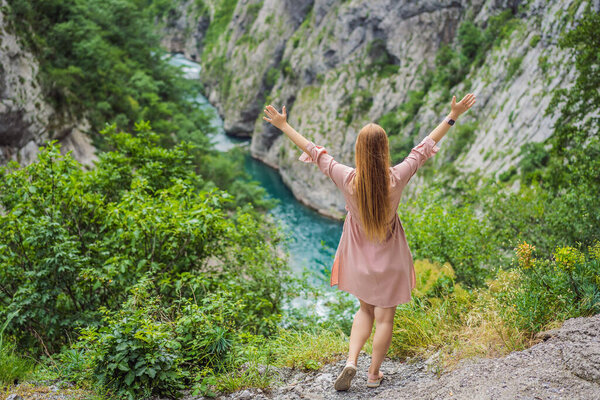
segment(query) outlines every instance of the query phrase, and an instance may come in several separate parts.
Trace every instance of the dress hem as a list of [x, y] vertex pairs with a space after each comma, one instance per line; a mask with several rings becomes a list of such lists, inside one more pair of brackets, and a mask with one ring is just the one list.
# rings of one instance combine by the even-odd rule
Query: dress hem
[[388, 308], [395, 307], [402, 304], [410, 303], [412, 300], [412, 294], [410, 297], [407, 301], [393, 302], [396, 304], [388, 305], [383, 305], [373, 304], [373, 302], [371, 302], [355, 294], [348, 290], [340, 288], [338, 283], [338, 285], [331, 285], [331, 287], [336, 286], [338, 290], [343, 291], [350, 294], [354, 296], [358, 299], [366, 303], [367, 304], [377, 307], [384, 308]]

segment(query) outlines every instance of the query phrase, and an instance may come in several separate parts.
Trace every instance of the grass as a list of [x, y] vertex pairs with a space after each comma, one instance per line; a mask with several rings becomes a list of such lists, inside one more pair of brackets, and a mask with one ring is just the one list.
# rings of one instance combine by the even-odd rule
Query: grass
[[52, 388], [46, 385], [37, 385], [30, 383], [24, 383], [19, 385], [8, 387], [4, 390], [0, 392], [0, 400], [6, 400], [11, 395], [15, 394], [20, 396], [25, 399], [32, 400], [57, 400], [61, 399], [78, 400], [105, 400], [105, 398], [89, 391], [77, 388], [66, 388], [56, 391]]
[[27, 377], [33, 369], [34, 365], [32, 361], [21, 357], [15, 352], [14, 346], [0, 341], [0, 387], [11, 384], [17, 381], [21, 381]]
[[5, 340], [4, 335], [6, 328], [10, 322], [17, 314], [17, 311], [8, 316], [4, 324], [0, 329], [0, 387], [12, 384], [25, 378], [26, 378], [33, 369], [34, 365], [30, 360], [20, 357], [15, 351], [15, 346]]
[[304, 370], [316, 370], [320, 368], [325, 364], [334, 362], [345, 357], [348, 350], [348, 338], [343, 332], [320, 329], [309, 331], [292, 331], [286, 330], [281, 332], [271, 344], [274, 358], [274, 364], [277, 366], [301, 369]]
[[431, 275], [423, 281], [418, 282], [413, 302], [398, 307], [395, 319], [390, 355], [400, 358], [410, 357], [427, 358], [437, 355], [433, 365], [438, 371], [454, 369], [462, 360], [474, 357], [501, 357], [513, 351], [524, 349], [532, 344], [530, 336], [506, 324], [500, 314], [501, 306], [495, 294], [517, 284], [518, 277], [515, 272], [500, 272], [496, 278], [488, 281], [486, 287], [469, 292], [464, 289], [458, 284], [446, 287], [447, 293], [440, 296], [433, 296], [426, 294], [433, 292], [426, 287], [435, 288], [440, 279], [453, 278], [453, 272], [449, 265], [441, 266], [424, 261], [415, 261], [417, 276]]

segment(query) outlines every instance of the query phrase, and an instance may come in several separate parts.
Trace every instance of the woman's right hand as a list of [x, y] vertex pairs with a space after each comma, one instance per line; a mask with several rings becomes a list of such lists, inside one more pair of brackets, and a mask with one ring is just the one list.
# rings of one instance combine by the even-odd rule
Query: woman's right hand
[[263, 116], [263, 119], [283, 131], [283, 129], [287, 122], [287, 113], [286, 108], [287, 107], [283, 106], [282, 113], [279, 113], [272, 105], [268, 105], [264, 110], [265, 116]]
[[450, 116], [451, 114], [452, 119], [456, 119], [462, 114], [468, 110], [471, 106], [475, 104], [476, 99], [474, 94], [470, 93], [463, 97], [463, 98], [460, 102], [456, 103], [456, 96], [453, 96], [451, 107], [451, 111]]

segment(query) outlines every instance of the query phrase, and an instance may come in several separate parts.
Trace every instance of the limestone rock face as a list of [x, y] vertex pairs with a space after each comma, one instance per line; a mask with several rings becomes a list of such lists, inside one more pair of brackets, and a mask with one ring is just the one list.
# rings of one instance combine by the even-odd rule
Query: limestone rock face
[[39, 147], [52, 140], [58, 140], [62, 147], [63, 152], [72, 151], [75, 158], [85, 164], [91, 164], [95, 158], [94, 149], [89, 139], [84, 133], [88, 128], [85, 121], [70, 121], [57, 113], [44, 96], [38, 78], [39, 65], [33, 55], [27, 51], [17, 37], [7, 27], [4, 11], [8, 6], [5, 1], [1, 0], [0, 7], [0, 164], [13, 160], [26, 164], [33, 162], [36, 158]]
[[[439, 143], [441, 150], [430, 162], [439, 165], [452, 161], [459, 170], [499, 174], [520, 160], [519, 149], [524, 143], [542, 141], [550, 136], [556, 116], [543, 115], [555, 88], [569, 86], [574, 79], [574, 66], [557, 44], [560, 33], [571, 28], [589, 2], [570, 0], [535, 0], [527, 3], [517, 0], [430, 0], [408, 1], [382, 0], [329, 0], [275, 1], [242, 0], [237, 2], [231, 21], [222, 34], [207, 47], [205, 42], [186, 35], [185, 43], [201, 55], [204, 70], [202, 76], [209, 98], [223, 116], [226, 132], [236, 136], [252, 136], [251, 152], [253, 156], [279, 169], [284, 180], [298, 199], [325, 214], [334, 216], [343, 214], [343, 200], [334, 185], [313, 166], [297, 162], [299, 151], [277, 130], [262, 121], [261, 114], [265, 103], [287, 106], [290, 124], [316, 143], [325, 147], [339, 162], [354, 165], [354, 141], [362, 126], [398, 109], [409, 100], [411, 91], [422, 90], [424, 72], [435, 68], [435, 56], [442, 45], [455, 43], [460, 24], [468, 19], [484, 29], [491, 18], [509, 10], [515, 17], [510, 35], [487, 51], [481, 65], [475, 65], [443, 99], [439, 89], [426, 92], [416, 115], [410, 115], [402, 132], [387, 132], [409, 138], [416, 144], [435, 127], [448, 112], [452, 94], [459, 96], [473, 91], [478, 97], [477, 105], [457, 123], [475, 127], [471, 139], [458, 154], [449, 154], [446, 148], [453, 142], [452, 131]], [[212, 21], [218, 1], [204, 1]], [[419, 179], [417, 175], [405, 193], [417, 190]], [[186, 23], [187, 31], [194, 31], [194, 23]], [[188, 6], [187, 14], [193, 13], [193, 6]]]

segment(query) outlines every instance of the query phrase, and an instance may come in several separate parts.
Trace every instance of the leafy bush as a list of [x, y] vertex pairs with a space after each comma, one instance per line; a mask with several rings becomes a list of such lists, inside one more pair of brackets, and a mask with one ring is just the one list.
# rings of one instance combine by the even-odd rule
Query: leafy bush
[[445, 155], [445, 162], [449, 163], [455, 161], [461, 153], [464, 155], [475, 139], [475, 134], [478, 124], [475, 122], [466, 122], [468, 123], [463, 123], [456, 127], [456, 130], [451, 135], [451, 142], [446, 146]]
[[184, 374], [181, 370], [180, 344], [176, 339], [172, 325], [162, 315], [159, 304], [151, 299], [142, 282], [133, 289], [133, 295], [118, 313], [107, 313], [103, 319], [104, 327], [83, 329], [78, 346], [86, 348], [86, 355], [94, 360], [93, 378], [102, 391], [110, 393], [111, 398], [125, 398], [132, 399], [147, 398], [153, 395], [167, 395], [174, 398], [183, 387], [182, 382]]
[[399, 212], [413, 256], [419, 259], [429, 259], [433, 261], [444, 263], [449, 262], [456, 272], [457, 281], [464, 283], [469, 286], [475, 286], [483, 284], [484, 280], [492, 271], [488, 270], [491, 265], [491, 260], [497, 256], [496, 248], [497, 244], [493, 239], [491, 225], [477, 216], [475, 207], [471, 204], [453, 204], [453, 200], [443, 196], [442, 192], [436, 189], [426, 189], [416, 198], [401, 202]]
[[520, 172], [525, 184], [530, 184], [534, 180], [539, 181], [542, 177], [542, 171], [545, 166], [547, 166], [549, 159], [549, 155], [545, 148], [544, 143], [538, 143], [530, 142], [523, 145], [520, 150], [520, 155], [523, 156], [519, 163]]
[[[153, 287], [168, 305], [175, 297], [177, 288], [190, 297], [199, 296], [225, 288], [243, 300], [244, 328], [259, 333], [269, 332], [277, 318], [287, 269], [277, 254], [278, 232], [248, 205], [242, 209], [225, 211], [224, 206], [232, 197], [215, 189], [194, 172], [192, 146], [183, 143], [168, 150], [157, 145], [158, 138], [145, 123], [138, 126], [137, 136], [107, 130], [107, 142], [118, 151], [100, 154], [95, 170], [85, 171], [68, 155], [62, 156], [56, 146], [50, 145], [39, 154], [39, 161], [22, 169], [14, 165], [0, 170], [0, 205], [6, 211], [0, 217], [0, 283], [4, 289], [0, 294], [0, 315], [4, 316], [19, 309], [18, 315], [6, 329], [25, 347], [44, 345], [53, 353], [60, 348], [69, 333], [81, 327], [98, 325], [100, 306], [117, 311], [126, 299], [128, 290], [143, 277], [151, 273], [158, 284]], [[200, 276], [201, 283], [194, 295], [190, 276]], [[204, 192], [205, 185], [212, 189]]]
[[417, 283], [416, 287], [411, 294], [419, 298], [423, 298], [442, 297], [453, 292], [455, 285], [455, 273], [452, 267], [447, 263], [441, 266], [436, 263], [432, 263], [427, 260], [415, 260], [414, 264], [415, 268]]
[[542, 330], [555, 321], [561, 321], [573, 317], [593, 315], [600, 312], [600, 260], [597, 249], [600, 248], [600, 242], [596, 242], [595, 246], [590, 248], [587, 257], [577, 249], [569, 246], [556, 248], [553, 259], [538, 259], [534, 257], [535, 247], [524, 242], [516, 248], [518, 259], [519, 284], [507, 291], [497, 294], [505, 306], [504, 314], [506, 322], [513, 324], [519, 329], [533, 334]]

